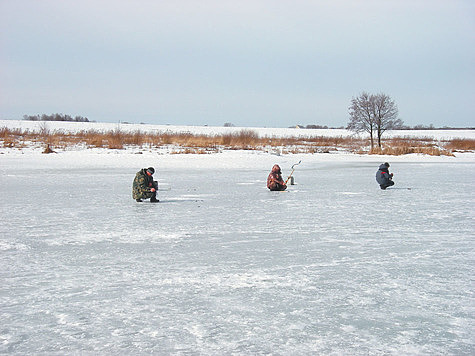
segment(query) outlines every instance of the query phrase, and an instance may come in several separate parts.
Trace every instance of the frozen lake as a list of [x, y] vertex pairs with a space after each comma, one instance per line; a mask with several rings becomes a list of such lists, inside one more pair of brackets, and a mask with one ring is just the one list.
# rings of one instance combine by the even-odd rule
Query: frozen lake
[[[67, 354], [73, 352], [107, 354], [266, 354], [289, 355], [342, 354], [469, 355], [475, 354], [474, 291], [474, 162], [398, 162], [391, 165], [396, 186], [381, 192], [373, 177], [380, 162], [350, 161], [333, 162], [313, 160], [296, 167], [296, 184], [286, 192], [269, 192], [264, 185], [271, 166], [231, 169], [170, 166], [157, 170], [160, 204], [137, 203], [131, 199], [131, 186], [135, 173], [145, 165], [118, 167], [72, 167], [13, 165], [1, 166], [0, 285], [0, 353], [25, 354]], [[285, 175], [289, 173], [289, 164], [282, 166]]]

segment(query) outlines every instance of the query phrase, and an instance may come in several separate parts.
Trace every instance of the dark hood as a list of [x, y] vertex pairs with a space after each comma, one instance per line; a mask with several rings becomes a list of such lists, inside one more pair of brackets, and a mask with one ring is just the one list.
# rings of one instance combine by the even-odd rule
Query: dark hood
[[386, 172], [388, 172], [388, 168], [384, 163], [379, 166], [379, 170]]

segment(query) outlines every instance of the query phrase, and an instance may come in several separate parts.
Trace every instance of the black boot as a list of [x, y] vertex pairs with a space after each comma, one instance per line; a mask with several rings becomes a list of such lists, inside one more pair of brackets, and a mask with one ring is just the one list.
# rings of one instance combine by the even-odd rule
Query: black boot
[[136, 199], [136, 202], [142, 202], [142, 200], [140, 199]]
[[156, 192], [154, 192], [154, 193], [150, 199], [150, 202], [155, 203], [155, 202], [159, 202], [159, 201], [156, 197]]

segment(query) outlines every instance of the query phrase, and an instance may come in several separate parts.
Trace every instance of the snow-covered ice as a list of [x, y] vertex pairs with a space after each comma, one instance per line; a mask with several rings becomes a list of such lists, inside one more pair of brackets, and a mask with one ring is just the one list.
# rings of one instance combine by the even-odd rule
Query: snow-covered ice
[[[422, 156], [386, 157], [333, 154], [276, 156], [264, 153], [235, 151], [209, 155], [158, 155], [150, 151], [140, 154], [85, 151], [43, 155], [36, 153], [9, 153], [0, 155], [1, 190], [0, 261], [0, 353], [31, 354], [243, 354], [311, 355], [319, 354], [470, 355], [475, 354], [474, 293], [474, 154], [461, 154], [456, 157], [432, 157]], [[160, 187], [158, 204], [134, 202], [131, 196], [131, 184], [137, 170], [154, 165]], [[280, 163], [285, 177], [293, 163], [301, 161], [295, 172], [295, 184], [285, 192], [269, 192], [264, 185], [272, 164]], [[378, 165], [389, 160], [396, 185], [385, 191], [380, 190], [374, 178]]]

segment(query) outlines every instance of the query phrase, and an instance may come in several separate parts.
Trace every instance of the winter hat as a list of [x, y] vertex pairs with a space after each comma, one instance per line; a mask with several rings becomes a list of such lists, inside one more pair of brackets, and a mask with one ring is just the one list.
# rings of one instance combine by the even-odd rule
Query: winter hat
[[147, 171], [151, 174], [154, 174], [155, 170], [153, 167], [149, 167], [148, 169], [147, 167]]
[[385, 162], [384, 165], [389, 168], [390, 166], [391, 165], [387, 162]]

